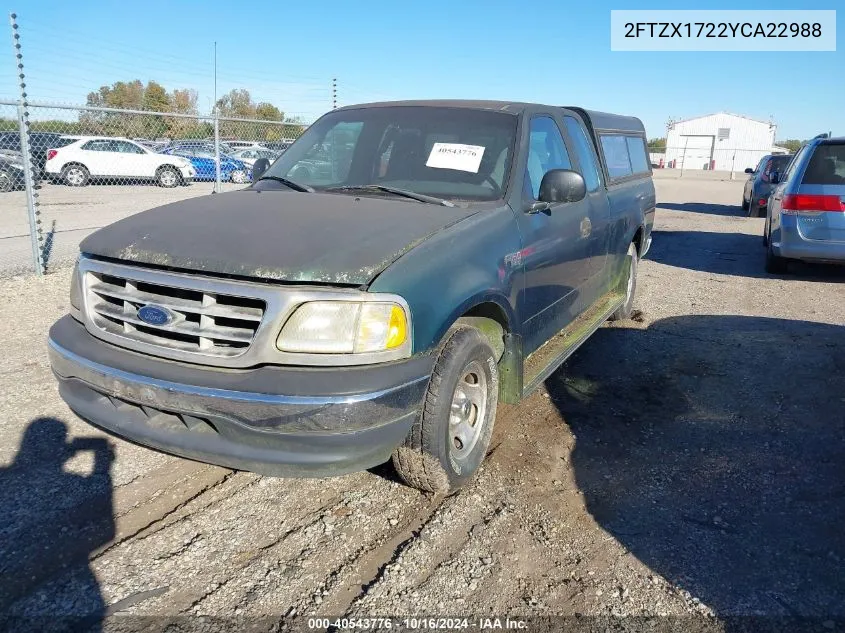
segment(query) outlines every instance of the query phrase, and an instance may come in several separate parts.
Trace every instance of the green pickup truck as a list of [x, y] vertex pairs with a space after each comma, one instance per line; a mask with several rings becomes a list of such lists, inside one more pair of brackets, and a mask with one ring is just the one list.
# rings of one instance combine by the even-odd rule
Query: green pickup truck
[[638, 262], [650, 246], [656, 199], [640, 120], [570, 107], [489, 101], [409, 101], [346, 106], [322, 116], [273, 164], [259, 159], [254, 168], [254, 182], [243, 190], [173, 203], [134, 215], [97, 231], [83, 241], [71, 288], [71, 313], [53, 324], [48, 347], [62, 397], [79, 416], [108, 432], [156, 449], [193, 459], [271, 475], [327, 476], [365, 469], [390, 460], [406, 483], [428, 491], [453, 492], [474, 476], [487, 452], [499, 401], [515, 403], [536, 388], [606, 320], [627, 318], [632, 311]]

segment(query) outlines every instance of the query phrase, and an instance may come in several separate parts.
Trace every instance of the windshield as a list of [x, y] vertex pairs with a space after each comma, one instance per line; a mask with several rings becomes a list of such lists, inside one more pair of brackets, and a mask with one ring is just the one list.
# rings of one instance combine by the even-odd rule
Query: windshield
[[380, 185], [446, 199], [491, 200], [503, 198], [516, 135], [517, 117], [513, 114], [474, 109], [425, 106], [388, 106], [339, 111], [324, 116], [306, 131], [267, 171], [266, 176], [283, 178], [321, 190], [372, 185]]

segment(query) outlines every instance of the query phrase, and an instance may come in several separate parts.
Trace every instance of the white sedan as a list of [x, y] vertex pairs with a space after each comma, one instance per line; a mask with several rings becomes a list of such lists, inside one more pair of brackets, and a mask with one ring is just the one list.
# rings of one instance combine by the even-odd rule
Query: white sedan
[[158, 154], [137, 143], [125, 138], [95, 137], [79, 137], [71, 143], [61, 148], [48, 150], [45, 171], [49, 178], [60, 180], [70, 186], [85, 186], [92, 180], [122, 182], [140, 180], [150, 180], [163, 187], [173, 187], [190, 182], [195, 176], [195, 169], [187, 158]]
[[259, 158], [267, 158], [272, 164], [281, 153], [261, 147], [251, 147], [236, 151], [231, 155], [235, 158], [243, 162], [251, 169]]

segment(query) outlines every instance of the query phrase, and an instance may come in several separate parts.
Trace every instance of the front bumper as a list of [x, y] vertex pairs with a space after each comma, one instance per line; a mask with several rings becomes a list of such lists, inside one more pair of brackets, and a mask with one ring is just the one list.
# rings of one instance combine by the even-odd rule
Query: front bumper
[[427, 355], [385, 365], [342, 368], [300, 368], [264, 367], [247, 370], [220, 370], [155, 359], [121, 349], [94, 338], [72, 317], [64, 317], [51, 327], [49, 345], [50, 362], [59, 382], [60, 394], [74, 412], [97, 427], [134, 442], [172, 454], [222, 466], [270, 475], [327, 476], [362, 470], [384, 462], [406, 436], [419, 411], [433, 362]]

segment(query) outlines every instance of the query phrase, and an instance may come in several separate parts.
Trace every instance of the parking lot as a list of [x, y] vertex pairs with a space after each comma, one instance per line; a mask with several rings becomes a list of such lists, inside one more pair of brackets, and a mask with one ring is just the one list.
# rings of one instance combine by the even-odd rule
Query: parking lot
[[[214, 184], [210, 182], [198, 182], [172, 189], [164, 189], [154, 185], [96, 184], [79, 188], [44, 182], [38, 192], [38, 206], [44, 238], [47, 268], [56, 268], [73, 261], [78, 253], [78, 243], [96, 229], [139, 211], [192, 197], [212, 194]], [[6, 277], [33, 270], [25, 191], [14, 191], [0, 194], [0, 277]], [[228, 191], [244, 186], [221, 182], [221, 190]]]
[[[762, 219], [747, 219], [739, 207], [743, 182], [655, 176], [659, 205], [653, 249], [640, 267], [635, 319], [603, 327], [537, 392], [518, 406], [500, 406], [491, 450], [478, 478], [454, 497], [431, 497], [400, 484], [388, 465], [363, 473], [323, 480], [276, 479], [227, 470], [166, 456], [110, 437], [105, 443], [70, 441], [105, 436], [74, 417], [58, 396], [46, 357], [47, 329], [68, 307], [68, 268], [39, 279], [31, 275], [0, 279], [0, 323], [4, 324], [0, 378], [0, 508], [5, 519], [0, 524], [0, 610], [19, 615], [79, 615], [103, 609], [118, 614], [239, 616], [424, 614], [761, 615], [845, 617], [845, 271], [828, 266], [800, 266], [782, 278], [763, 272]], [[45, 217], [72, 235], [175, 195], [155, 188], [90, 187], [71, 191], [73, 199], [65, 209], [45, 204]], [[0, 236], [27, 255], [25, 216]], [[58, 252], [73, 252], [78, 237], [55, 241]], [[210, 184], [179, 188], [179, 195], [207, 193]]]

